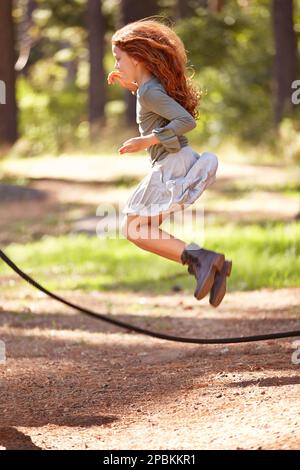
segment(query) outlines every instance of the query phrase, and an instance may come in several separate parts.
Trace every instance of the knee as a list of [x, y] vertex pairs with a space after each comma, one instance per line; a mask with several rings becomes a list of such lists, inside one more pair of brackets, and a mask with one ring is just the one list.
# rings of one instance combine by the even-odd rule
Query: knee
[[202, 155], [203, 158], [204, 156], [207, 160], [209, 167], [209, 174], [212, 176], [216, 174], [218, 167], [218, 159], [216, 155], [212, 153], [208, 152], [204, 152]]

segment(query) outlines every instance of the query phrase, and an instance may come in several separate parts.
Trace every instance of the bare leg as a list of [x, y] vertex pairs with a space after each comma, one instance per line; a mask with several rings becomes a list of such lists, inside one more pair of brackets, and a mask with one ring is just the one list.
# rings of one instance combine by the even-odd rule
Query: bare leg
[[151, 217], [135, 216], [127, 216], [124, 235], [131, 241], [139, 247], [143, 249], [182, 264], [181, 255], [184, 249], [187, 245], [187, 243], [160, 229], [159, 226], [167, 216], [171, 214], [161, 214], [158, 216]]

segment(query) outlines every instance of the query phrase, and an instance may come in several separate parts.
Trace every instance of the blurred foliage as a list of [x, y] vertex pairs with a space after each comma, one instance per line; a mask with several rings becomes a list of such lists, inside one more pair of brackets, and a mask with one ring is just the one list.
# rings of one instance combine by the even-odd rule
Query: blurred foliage
[[279, 143], [278, 150], [282, 157], [286, 163], [291, 164], [296, 163], [300, 168], [300, 115], [297, 121], [289, 118], [283, 119], [279, 129]]
[[84, 92], [78, 88], [72, 87], [62, 92], [51, 90], [35, 92], [24, 79], [23, 79], [19, 81], [18, 96], [21, 120], [20, 125], [22, 137], [16, 145], [19, 154], [26, 155], [38, 155], [43, 153], [52, 154], [58, 154], [71, 147], [87, 141], [88, 137], [88, 125], [85, 107], [85, 103], [86, 97]]
[[[249, 2], [247, 8], [241, 6], [245, 2], [228, 2], [221, 14], [212, 14], [203, 8], [197, 9], [193, 18], [186, 19], [178, 25], [177, 32], [183, 40], [189, 53], [190, 64], [196, 72], [195, 79], [204, 93], [200, 109], [201, 113], [200, 125], [202, 140], [211, 137], [220, 141], [228, 136], [234, 136], [243, 141], [254, 144], [263, 143], [272, 146], [278, 135], [274, 125], [272, 94], [272, 74], [274, 54], [274, 45], [270, 11], [270, 2], [265, 0]], [[294, 120], [299, 122], [300, 112], [299, 106], [295, 111]], [[300, 27], [300, 19], [298, 10], [298, 23]]]
[[[176, 285], [192, 294], [194, 287], [194, 281], [178, 263], [171, 263], [167, 260], [140, 249], [121, 238], [100, 238], [80, 234], [56, 237], [45, 236], [40, 240], [25, 244], [11, 243], [6, 253], [25, 269], [32, 269], [38, 279], [50, 289], [80, 289], [86, 291], [124, 290], [140, 292], [145, 291], [156, 293], [169, 294]], [[300, 286], [300, 222], [294, 222], [287, 225], [277, 222], [266, 226], [229, 224], [205, 227], [205, 243], [213, 250], [226, 252], [228, 257], [233, 260], [234, 268], [228, 284], [228, 290], [249, 290], [265, 288], [278, 288]], [[3, 262], [0, 266], [0, 275], [12, 275], [9, 269]], [[188, 238], [191, 242], [195, 236], [194, 229], [191, 228]]]
[[[194, 78], [199, 88], [203, 90], [198, 126], [191, 134], [193, 142], [200, 144], [206, 142], [213, 147], [228, 139], [251, 145], [265, 145], [277, 156], [288, 146], [288, 159], [299, 162], [299, 137], [300, 105], [296, 107], [294, 115], [288, 116], [280, 129], [275, 129], [272, 96], [272, 77], [274, 53], [274, 44], [271, 17], [271, 2], [267, 0], [227, 0], [221, 13], [214, 13], [201, 6], [202, 1], [189, 1], [194, 11], [191, 17], [176, 22], [175, 29], [182, 39], [188, 52], [189, 64], [195, 71]], [[20, 110], [21, 138], [12, 151], [23, 155], [35, 155], [45, 153], [61, 153], [69, 147], [88, 148], [87, 95], [89, 76], [89, 58], [87, 45], [86, 0], [36, 0], [37, 7], [33, 13], [33, 23], [29, 32], [34, 41], [28, 64], [18, 78], [18, 99]], [[115, 85], [106, 88], [107, 105], [106, 112], [107, 123], [105, 133], [114, 136], [117, 129], [125, 123], [123, 119], [125, 108], [124, 91]], [[98, 78], [103, 81], [114, 65], [111, 49], [110, 38], [119, 21], [120, 13], [120, 0], [103, 0], [106, 49], [104, 60], [106, 76]], [[175, 24], [176, 0], [160, 0], [161, 14], [168, 16]], [[16, 4], [14, 15], [17, 24], [21, 24], [26, 2], [19, 0]], [[300, 43], [300, 4], [295, 1], [295, 30]]]

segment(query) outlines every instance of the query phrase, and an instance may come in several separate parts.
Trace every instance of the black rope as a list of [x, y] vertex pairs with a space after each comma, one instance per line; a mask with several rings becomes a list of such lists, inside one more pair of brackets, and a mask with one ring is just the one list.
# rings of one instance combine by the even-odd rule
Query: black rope
[[242, 343], [276, 339], [300, 336], [300, 331], [290, 331], [278, 333], [240, 337], [209, 339], [179, 337], [155, 332], [142, 328], [117, 320], [111, 318], [93, 311], [74, 304], [51, 292], [42, 286], [19, 268], [1, 249], [0, 251], [0, 256], [3, 261], [22, 278], [41, 291], [50, 297], [56, 300], [89, 316], [96, 318], [105, 322], [149, 336], [161, 339], [178, 342], [202, 344], [219, 344]]

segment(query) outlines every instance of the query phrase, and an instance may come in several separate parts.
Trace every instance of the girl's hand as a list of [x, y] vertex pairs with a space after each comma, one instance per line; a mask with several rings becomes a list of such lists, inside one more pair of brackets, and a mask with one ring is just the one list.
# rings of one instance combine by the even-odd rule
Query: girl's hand
[[138, 87], [134, 82], [130, 82], [128, 81], [123, 77], [121, 72], [117, 71], [114, 71], [110, 72], [107, 78], [107, 81], [109, 85], [116, 83], [118, 83], [124, 88], [129, 90], [130, 91], [136, 91]]
[[148, 136], [146, 137], [137, 137], [129, 139], [123, 143], [123, 144], [118, 150], [120, 154], [136, 152], [145, 149], [151, 145], [151, 142]]

